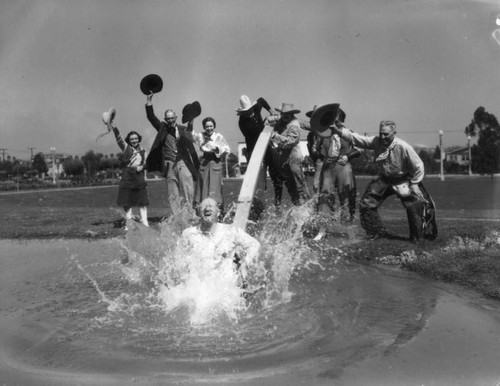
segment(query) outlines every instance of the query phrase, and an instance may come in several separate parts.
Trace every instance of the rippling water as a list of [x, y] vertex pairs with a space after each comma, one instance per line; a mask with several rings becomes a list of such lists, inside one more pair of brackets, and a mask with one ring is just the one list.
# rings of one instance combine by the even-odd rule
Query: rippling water
[[[427, 330], [444, 292], [429, 282], [402, 272], [344, 262], [341, 240], [319, 246], [303, 240], [301, 226], [308, 213], [292, 213], [280, 222], [272, 221], [265, 225], [259, 237], [263, 245], [261, 260], [263, 270], [256, 270], [252, 289], [262, 287], [246, 297], [231, 276], [232, 270], [205, 273], [203, 286], [198, 282], [185, 280], [190, 273], [177, 269], [178, 285], [167, 281], [176, 262], [174, 258], [179, 234], [179, 223], [163, 224], [160, 232], [137, 226], [128, 233], [126, 238], [109, 240], [1, 241], [1, 333], [0, 374], [7, 384], [82, 384], [150, 384], [191, 383], [298, 384], [349, 384], [349, 371], [376, 357], [392, 357]], [[493, 337], [500, 330], [497, 318], [488, 331]], [[480, 311], [498, 318], [498, 307]], [[497, 353], [498, 339], [490, 350]], [[496, 375], [488, 371], [489, 380], [494, 380]], [[356, 242], [351, 238], [342, 242]]]

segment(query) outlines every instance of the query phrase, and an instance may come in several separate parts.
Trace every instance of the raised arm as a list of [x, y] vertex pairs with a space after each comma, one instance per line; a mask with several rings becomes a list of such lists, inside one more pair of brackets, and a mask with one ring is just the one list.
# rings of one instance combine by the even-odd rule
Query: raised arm
[[272, 114], [272, 110], [270, 106], [267, 101], [264, 98], [260, 97], [257, 99], [257, 103], [263, 107], [265, 109], [271, 114]]
[[146, 110], [146, 114], [147, 118], [154, 128], [158, 131], [159, 131], [161, 126], [161, 121], [155, 116], [154, 111], [152, 103], [153, 92], [151, 92], [151, 93], [147, 95], [147, 101], [145, 106]]
[[120, 133], [118, 129], [113, 122], [107, 124], [108, 130], [112, 130], [115, 136], [116, 141], [118, 145], [122, 151], [126, 148], [126, 144]]

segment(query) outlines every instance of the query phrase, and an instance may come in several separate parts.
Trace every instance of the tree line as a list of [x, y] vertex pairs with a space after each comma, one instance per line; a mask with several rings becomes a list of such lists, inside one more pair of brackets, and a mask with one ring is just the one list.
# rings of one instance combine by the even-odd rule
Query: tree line
[[[471, 121], [464, 129], [465, 136], [478, 137], [477, 143], [471, 147], [471, 169], [473, 173], [493, 175], [500, 172], [500, 126], [496, 116], [486, 111], [484, 107], [480, 106], [474, 112]], [[63, 177], [75, 180], [89, 180], [111, 178], [117, 178], [123, 165], [122, 153], [105, 155], [89, 150], [82, 156], [70, 156], [62, 161]], [[49, 169], [43, 153], [36, 153], [30, 163], [24, 162], [8, 156], [6, 160], [0, 161], [0, 176], [3, 180], [15, 177], [40, 177], [47, 174]], [[434, 149], [422, 149], [417, 152], [425, 165], [426, 174], [440, 173], [440, 162], [441, 154], [439, 146]], [[373, 161], [373, 151], [364, 151], [361, 156], [352, 162], [355, 174], [364, 175], [377, 175], [377, 169]], [[456, 162], [444, 161], [444, 172], [448, 174], [467, 172], [468, 166], [460, 165]], [[238, 157], [232, 153], [227, 156], [227, 168], [224, 163], [224, 173], [228, 172], [229, 177], [235, 176], [235, 166], [238, 162]], [[313, 165], [310, 157], [305, 157], [303, 164], [304, 168], [309, 168]]]

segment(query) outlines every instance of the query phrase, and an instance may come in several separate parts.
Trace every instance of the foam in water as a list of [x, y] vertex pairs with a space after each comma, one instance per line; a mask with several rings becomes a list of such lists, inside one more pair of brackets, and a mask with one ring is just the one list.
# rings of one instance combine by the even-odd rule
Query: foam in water
[[120, 249], [121, 262], [116, 262], [115, 266], [130, 285], [135, 286], [136, 293], [122, 293], [114, 298], [107, 295], [92, 278], [93, 284], [104, 302], [108, 305], [108, 312], [137, 312], [137, 308], [161, 310], [167, 318], [173, 315], [185, 318], [185, 323], [191, 326], [202, 326], [220, 320], [236, 322], [243, 314], [271, 307], [290, 300], [293, 294], [289, 288], [290, 280], [297, 267], [315, 263], [316, 259], [303, 238], [304, 225], [311, 221], [314, 216], [313, 204], [287, 209], [278, 216], [270, 212], [264, 218], [261, 224], [261, 231], [256, 237], [261, 245], [259, 254], [249, 261], [243, 260], [238, 271], [231, 257], [212, 256], [210, 247], [215, 251], [218, 246], [207, 245], [205, 249], [194, 253], [186, 253], [181, 236], [182, 231], [192, 225], [193, 220], [187, 212], [171, 218], [161, 223], [159, 231], [131, 223], [125, 239], [114, 239]]

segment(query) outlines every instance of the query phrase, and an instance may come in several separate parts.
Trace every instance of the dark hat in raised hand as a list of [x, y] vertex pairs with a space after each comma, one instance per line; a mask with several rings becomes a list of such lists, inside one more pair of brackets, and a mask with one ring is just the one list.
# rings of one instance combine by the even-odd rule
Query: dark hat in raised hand
[[190, 103], [186, 104], [182, 110], [182, 123], [190, 122], [201, 114], [201, 106], [199, 102], [197, 101], [192, 102], [194, 103]]
[[157, 93], [161, 91], [163, 87], [163, 82], [160, 76], [155, 74], [149, 74], [142, 79], [140, 83], [140, 88], [143, 94], [148, 95], [152, 92]]
[[330, 127], [334, 123], [336, 119], [339, 119], [340, 113], [342, 111], [340, 108], [340, 104], [334, 103], [330, 104], [323, 105], [315, 109], [312, 113], [310, 121], [311, 130], [320, 136], [325, 137], [329, 137], [332, 135], [332, 131]]

